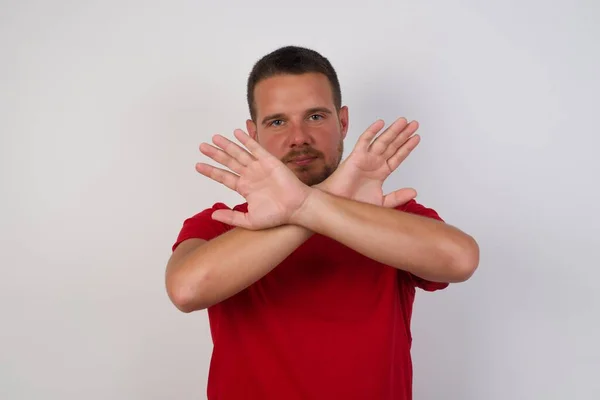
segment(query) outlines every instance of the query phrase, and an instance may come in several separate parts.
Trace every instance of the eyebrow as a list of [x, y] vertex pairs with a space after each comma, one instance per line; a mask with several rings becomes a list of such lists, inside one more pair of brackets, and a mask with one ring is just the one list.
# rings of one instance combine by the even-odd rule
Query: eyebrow
[[269, 116], [264, 117], [262, 121], [262, 125], [266, 125], [268, 121], [277, 119], [281, 119], [284, 118], [285, 114], [281, 113], [276, 113], [278, 114], [267, 115]]
[[[316, 107], [306, 110], [305, 115], [309, 115], [320, 112], [323, 113], [330, 115], [333, 114], [332, 110], [326, 107]], [[286, 115], [283, 113], [278, 113], [276, 114], [269, 115], [265, 117], [264, 117], [262, 121], [262, 125], [266, 125], [268, 121], [273, 120], [279, 119], [283, 119]]]

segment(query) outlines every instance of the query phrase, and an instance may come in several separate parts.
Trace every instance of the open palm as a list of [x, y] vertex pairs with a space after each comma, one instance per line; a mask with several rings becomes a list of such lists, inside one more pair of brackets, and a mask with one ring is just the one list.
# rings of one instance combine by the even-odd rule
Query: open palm
[[232, 172], [203, 163], [198, 163], [196, 167], [197, 171], [237, 192], [245, 198], [248, 204], [248, 212], [244, 213], [231, 210], [218, 210], [213, 213], [213, 219], [232, 225], [255, 230], [273, 227], [285, 224], [302, 205], [308, 195], [310, 188], [302, 183], [282, 162], [263, 149], [260, 145], [241, 130], [236, 130], [234, 134], [239, 141], [247, 147], [250, 152], [218, 134], [213, 138], [213, 142], [217, 147], [204, 143], [200, 147], [201, 152], [219, 163], [229, 168]]
[[419, 135], [413, 135], [418, 128], [418, 124], [415, 120], [409, 124], [405, 118], [400, 118], [375, 139], [377, 133], [383, 128], [384, 122], [380, 120], [372, 124], [359, 138], [355, 147], [349, 156], [341, 164], [334, 174], [324, 183], [325, 187], [333, 193], [355, 200], [388, 207], [394, 207], [403, 203], [414, 197], [417, 193], [412, 189], [401, 189], [384, 196], [382, 186], [385, 180], [406, 158], [418, 144], [420, 140]]

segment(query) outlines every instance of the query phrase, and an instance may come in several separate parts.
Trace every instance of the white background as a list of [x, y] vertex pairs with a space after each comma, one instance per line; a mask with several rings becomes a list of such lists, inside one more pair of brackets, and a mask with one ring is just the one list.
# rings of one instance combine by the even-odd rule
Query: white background
[[596, 289], [600, 265], [598, 127], [600, 52], [600, 4], [594, 1], [440, 1], [348, 2], [302, 1], [288, 6], [279, 1], [223, 3], [195, 1], [2, 1], [0, 15], [0, 158], [1, 162], [0, 399], [204, 399], [211, 345], [206, 313], [180, 314], [169, 301], [164, 288], [164, 267], [183, 220], [220, 200], [234, 206], [243, 199], [194, 172], [194, 163], [203, 159], [197, 146], [217, 132], [230, 136], [248, 117], [245, 95], [246, 78], [255, 60], [279, 46], [294, 44], [315, 48], [331, 60], [338, 72], [351, 119], [347, 152], [364, 129], [378, 117], [389, 123], [401, 115], [420, 122], [421, 145], [385, 185], [389, 190], [412, 185], [419, 191], [418, 201], [437, 210], [446, 221], [475, 236], [481, 247], [481, 267], [470, 281], [437, 293], [418, 293], [413, 320], [416, 399], [600, 399], [600, 298]]

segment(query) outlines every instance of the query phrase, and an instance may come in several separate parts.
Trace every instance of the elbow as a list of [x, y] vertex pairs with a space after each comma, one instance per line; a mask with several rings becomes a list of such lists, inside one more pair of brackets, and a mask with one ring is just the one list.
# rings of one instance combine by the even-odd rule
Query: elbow
[[452, 263], [452, 283], [457, 283], [464, 282], [471, 278], [477, 269], [479, 264], [480, 256], [480, 252], [479, 245], [473, 237], [466, 235], [456, 247]]
[[189, 313], [201, 310], [206, 307], [201, 306], [194, 302], [191, 296], [187, 295], [184, 290], [175, 289], [169, 296], [172, 302], [176, 308], [180, 311], [184, 313]]
[[203, 292], [201, 283], [191, 286], [188, 279], [186, 279], [175, 275], [167, 278], [166, 285], [168, 297], [176, 308], [183, 313], [190, 313], [208, 308], [208, 304], [204, 300], [202, 294]]

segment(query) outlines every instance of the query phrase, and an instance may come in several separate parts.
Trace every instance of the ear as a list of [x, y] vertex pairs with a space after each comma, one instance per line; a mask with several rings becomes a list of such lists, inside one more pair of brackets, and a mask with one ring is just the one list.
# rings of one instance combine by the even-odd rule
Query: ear
[[249, 118], [246, 122], [246, 125], [247, 131], [250, 137], [254, 140], [258, 142], [258, 140], [257, 136], [258, 136], [257, 132], [257, 128], [255, 123], [250, 119]]
[[339, 114], [339, 119], [341, 128], [341, 132], [342, 138], [345, 138], [347, 134], [349, 122], [349, 114], [348, 107], [344, 106], [340, 109]]

